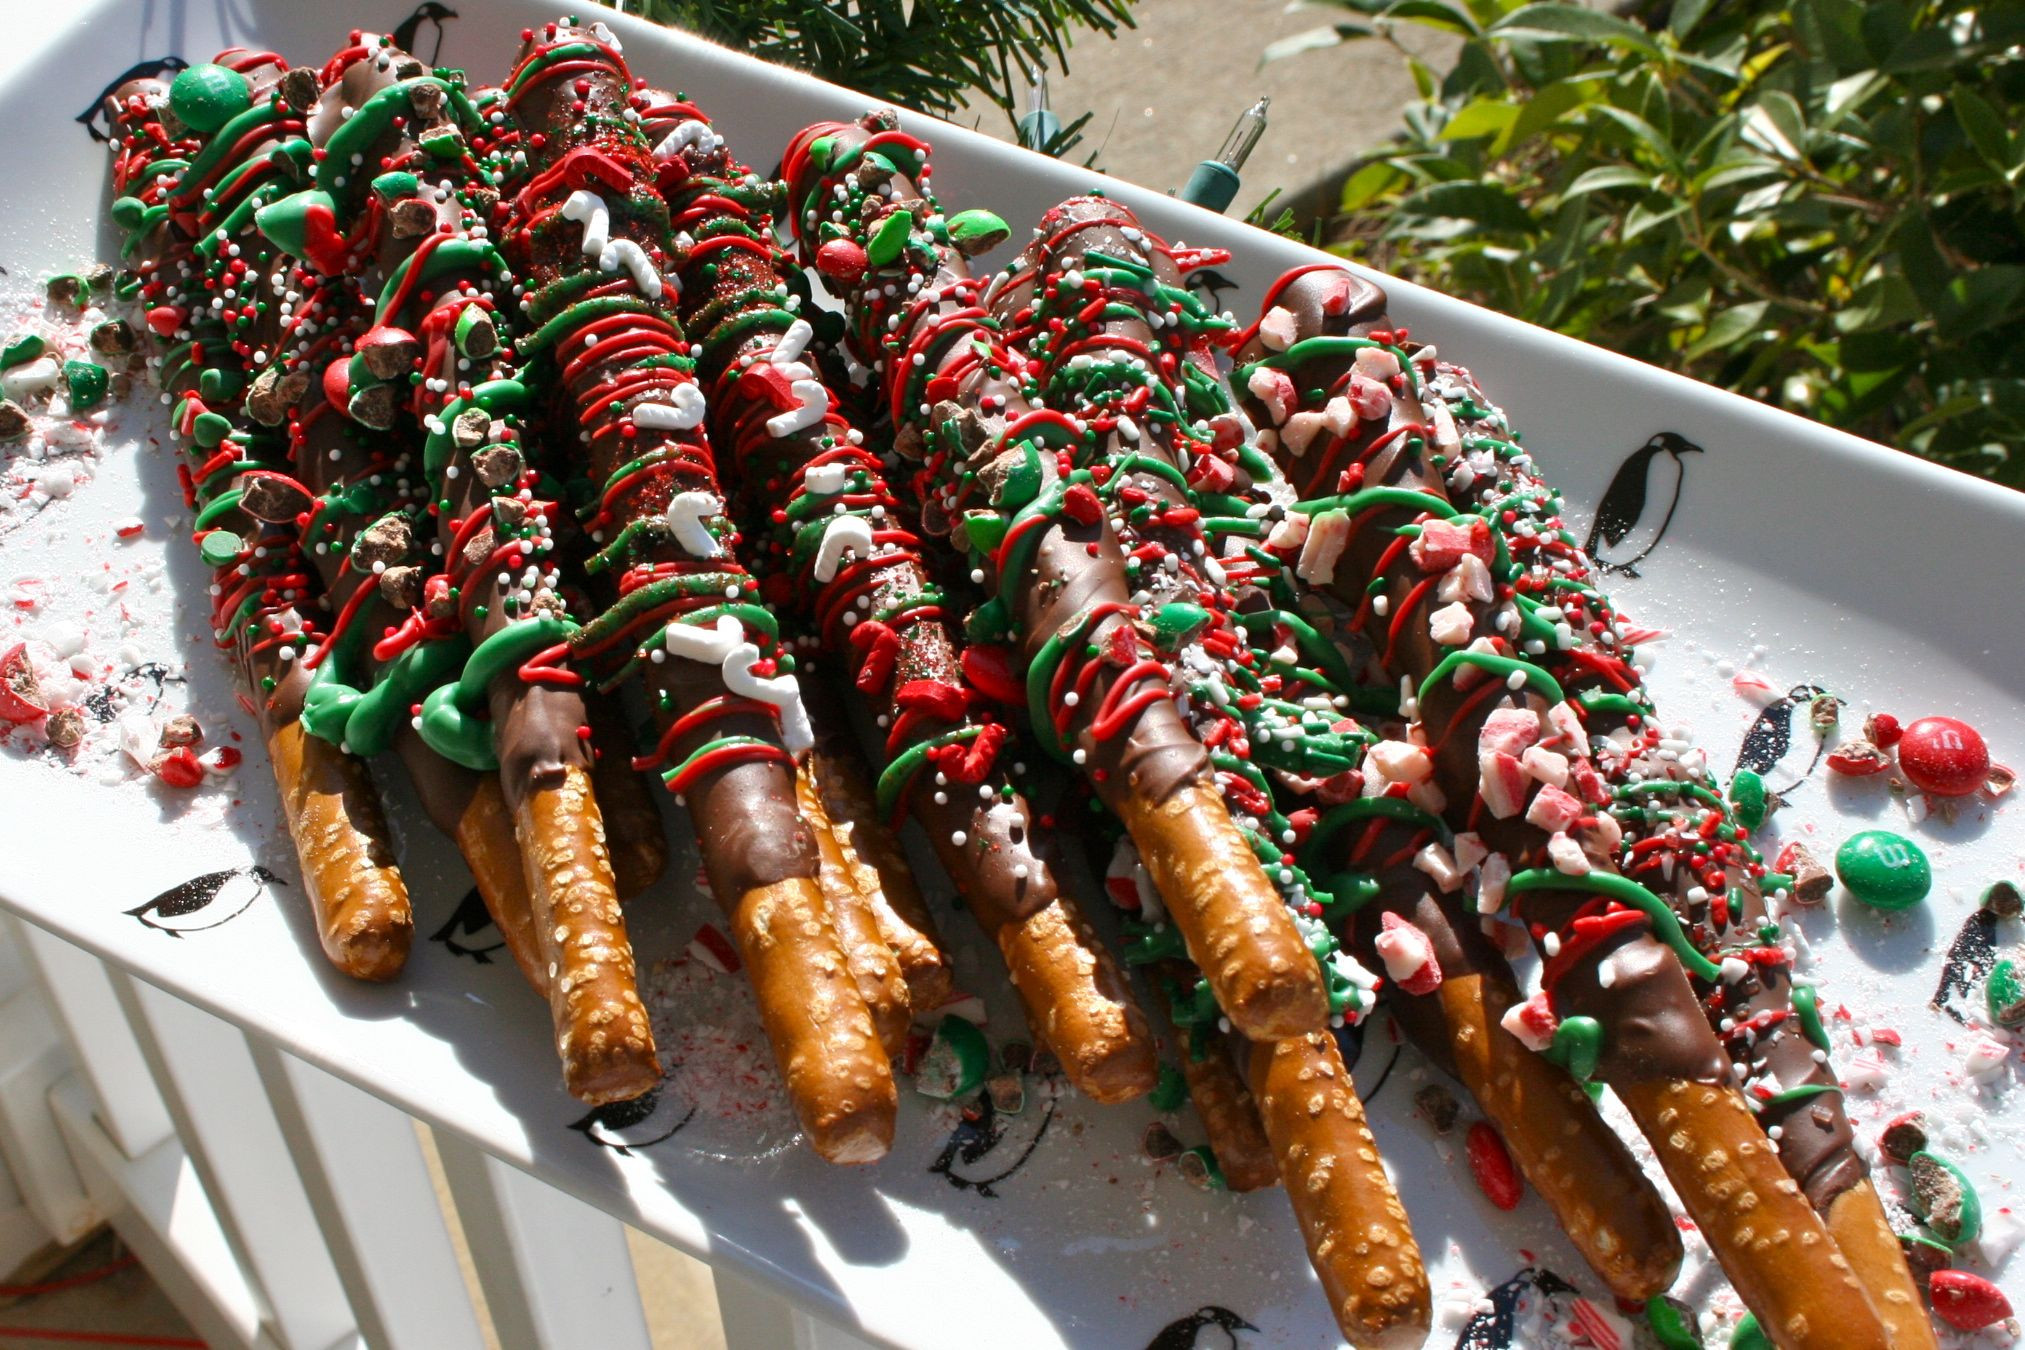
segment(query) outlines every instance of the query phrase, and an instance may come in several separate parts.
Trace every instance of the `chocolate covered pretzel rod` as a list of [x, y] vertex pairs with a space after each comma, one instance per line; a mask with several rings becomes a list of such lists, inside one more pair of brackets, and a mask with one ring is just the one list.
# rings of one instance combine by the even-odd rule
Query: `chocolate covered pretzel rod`
[[[957, 318], [928, 309], [897, 320], [901, 358], [884, 364], [896, 425], [920, 424], [911, 410], [932, 399], [930, 432], [924, 439], [941, 512], [952, 516], [963, 509], [974, 466], [998, 457], [990, 425], [1015, 428], [1038, 417], [1070, 432], [1069, 449], [1045, 455], [1031, 444], [1000, 459], [992, 507], [979, 500], [963, 523], [979, 580], [988, 564], [1008, 577], [1024, 574], [1002, 548], [986, 548], [987, 520], [999, 522], [1009, 540], [1022, 532], [1056, 539], [1065, 596], [1055, 594], [1045, 561], [1039, 590], [1045, 602], [1104, 605], [1109, 591], [1077, 592], [1087, 583], [1067, 574], [1123, 543], [1097, 495], [1129, 452], [1108, 407], [1042, 408], [1018, 376], [1024, 364], [1015, 353], [991, 346], [987, 329], [970, 321], [961, 250], [937, 232], [931, 205], [914, 193], [908, 175], [918, 172], [926, 151], [915, 151], [904, 173], [888, 172], [900, 143], [875, 123], [865, 128], [821, 128], [805, 133], [789, 156], [788, 175], [795, 181], [798, 155], [822, 158], [847, 206], [867, 232], [865, 286], [851, 297], [874, 301], [855, 313], [861, 331], [878, 320], [876, 298], [898, 288], [878, 271], [888, 246], [912, 267], [911, 251], [922, 252], [920, 271], [907, 282], [926, 307], [949, 303]], [[1336, 1317], [1357, 1344], [1382, 1344], [1420, 1337], [1429, 1317], [1425, 1278], [1400, 1205], [1377, 1157], [1333, 1038], [1324, 1032], [1269, 1047], [1243, 1049], [1245, 1073], [1260, 1104], [1264, 1131], [1290, 1181], [1289, 1191]], [[1103, 637], [1081, 652], [1087, 679], [1054, 665], [1056, 650], [1035, 651], [1036, 632], [1028, 630], [1029, 689], [1056, 674], [1057, 696], [1072, 711], [1085, 696], [1099, 696]], [[1123, 625], [1110, 631], [1135, 645], [1114, 661], [1140, 681], [1166, 683], [1169, 668], [1134, 641], [1147, 640]], [[1292, 961], [1316, 971], [1315, 957], [1263, 875], [1256, 871], [1275, 918], [1300, 945]], [[1004, 230], [994, 220], [958, 217], [947, 232], [974, 248]], [[1244, 1021], [1213, 974], [1204, 991], [1212, 1020]], [[1145, 857], [1170, 914], [1194, 897], [1176, 898], [1176, 876]], [[1255, 857], [1220, 801], [1203, 793], [1216, 806], [1214, 828], [1228, 832], [1248, 863]], [[1058, 737], [1068, 731], [1074, 716], [1055, 718], [1044, 696], [1035, 693], [1035, 719]], [[1127, 593], [1110, 613], [1152, 613], [1150, 599]], [[1173, 707], [1159, 687], [1136, 696], [1141, 706]], [[1103, 582], [1123, 590], [1126, 568], [1121, 557]], [[1249, 928], [1269, 951], [1273, 933], [1262, 917]], [[878, 130], [839, 158], [841, 138]], [[1100, 767], [1092, 776], [1100, 794], [1118, 808]], [[929, 228], [918, 240], [912, 230], [917, 211]], [[1128, 831], [1142, 836], [1128, 807], [1122, 811]], [[1033, 481], [1021, 484], [1010, 478], [1030, 466]], [[1085, 542], [1070, 533], [1078, 526], [1094, 536]], [[947, 301], [934, 288], [947, 285], [956, 298]], [[1215, 1119], [1216, 1101], [1205, 1101], [1206, 1118]], [[1070, 624], [1080, 630], [1090, 619], [1078, 615]]]
[[[127, 83], [108, 98], [113, 141], [114, 222], [128, 234], [121, 253], [138, 277], [133, 289], [147, 312], [151, 365], [189, 462], [181, 468], [187, 504], [196, 511], [195, 543], [214, 570], [212, 628], [219, 647], [233, 652], [261, 723], [286, 822], [325, 953], [340, 969], [358, 978], [384, 980], [399, 973], [412, 939], [413, 918], [377, 796], [363, 763], [331, 743], [306, 736], [299, 718], [310, 673], [299, 658], [325, 640], [314, 616], [318, 588], [304, 556], [298, 513], [266, 488], [289, 482], [285, 440], [245, 416], [242, 399], [253, 348], [236, 334], [239, 305], [228, 315], [223, 294], [245, 272], [232, 266], [216, 224], [203, 218], [207, 198], [241, 138], [269, 146], [300, 130], [302, 113], [317, 89], [313, 73], [297, 72], [285, 98], [279, 86], [289, 72], [277, 56], [233, 50], [177, 87], [154, 76]], [[256, 105], [246, 72], [262, 79], [262, 97]]]
[[1787, 1347], [1885, 1345], [1888, 1336], [1853, 1273], [1730, 1080], [1729, 1062], [1701, 1015], [1688, 974], [1715, 975], [1662, 899], [1615, 869], [1620, 835], [1581, 714], [1550, 675], [1520, 652], [1544, 624], [1513, 601], [1510, 564], [1488, 522], [1451, 506], [1444, 482], [1461, 441], [1445, 408], [1422, 406], [1417, 370], [1392, 343], [1377, 290], [1336, 269], [1314, 269], [1277, 284], [1239, 350], [1238, 378], [1290, 475], [1331, 494], [1308, 503], [1268, 545], [1342, 600], [1417, 714], [1425, 764], [1445, 793], [1451, 820], [1523, 870], [1508, 879], [1479, 867], [1477, 905], [1488, 914], [1508, 903], [1526, 920], [1547, 958], [1544, 980], [1562, 1055], [1610, 1086], [1626, 1104], [1736, 1288], [1774, 1342]]
[[[1216, 698], [1249, 659], [1235, 633], [1279, 634], [1284, 625], [1256, 575], [1234, 582], [1212, 553], [1186, 473], [1222, 462], [1206, 458], [1215, 434], [1186, 388], [1213, 324], [1185, 289], [1171, 250], [1145, 234], [1130, 216], [1104, 198], [1075, 198], [1045, 213], [1035, 239], [987, 290], [987, 307], [999, 318], [1009, 351], [1025, 358], [1028, 400], [1095, 433], [1099, 449], [1075, 457], [1092, 471], [1089, 492], [1126, 548], [1140, 603], [1163, 620], [1153, 626], [1188, 695], [1206, 674], [1209, 697], [1183, 702], [1194, 733], [1252, 775], [1255, 792], [1267, 770], [1291, 768], [1308, 775], [1349, 765], [1336, 732], [1337, 690], [1290, 662], [1236, 697]], [[1265, 1045], [1237, 1040], [1231, 1049], [1245, 1078], [1333, 1313], [1353, 1344], [1373, 1345], [1419, 1341], [1431, 1316], [1426, 1280], [1402, 1204], [1386, 1176], [1334, 1036], [1318, 1034]], [[1232, 822], [1293, 904], [1318, 905], [1277, 844], [1242, 810]], [[1332, 1014], [1361, 1016], [1364, 994], [1338, 963], [1328, 930], [1310, 919], [1303, 938], [1332, 976]], [[1197, 1074], [1206, 1122], [1221, 1101], [1213, 1079]], [[1173, 1002], [1200, 1022], [1216, 1012], [1198, 1000]], [[1237, 782], [1220, 782], [1226, 800], [1244, 800]]]
[[[992, 288], [993, 308], [1047, 400], [1092, 426], [1129, 422], [1132, 451], [1102, 488], [1108, 511], [1156, 602], [1175, 602], [1232, 622], [1176, 649], [1190, 723], [1205, 742], [1242, 831], [1299, 912], [1333, 921], [1345, 916], [1363, 964], [1395, 975], [1388, 994], [1413, 1039], [1471, 1090], [1579, 1248], [1617, 1294], [1642, 1299], [1666, 1287], [1679, 1266], [1680, 1242], [1668, 1212], [1632, 1157], [1576, 1082], [1530, 1053], [1499, 1022], [1521, 996], [1506, 960], [1485, 940], [1455, 887], [1454, 839], [1432, 812], [1442, 805], [1427, 783], [1388, 782], [1369, 757], [1384, 738], [1371, 714], [1387, 697], [1357, 681], [1352, 665], [1305, 616], [1288, 566], [1251, 544], [1295, 496], [1269, 460], [1250, 444], [1212, 346], [1227, 325], [1207, 315], [1183, 286], [1182, 266], [1219, 259], [1168, 247], [1118, 202], [1084, 196], [1049, 211], [1032, 243]], [[1327, 933], [1309, 935], [1317, 955], [1329, 961]], [[1296, 855], [1327, 869], [1320, 887]]]
[[878, 812], [874, 781], [847, 723], [847, 715], [834, 691], [813, 678], [802, 686], [815, 735], [808, 766], [839, 847], [858, 881], [859, 892], [866, 898], [885, 945], [892, 951], [907, 984], [910, 1007], [926, 1010], [938, 1008], [953, 989], [953, 974], [933, 919], [897, 836]]
[[1100, 1102], [1124, 1101], [1150, 1090], [1157, 1077], [1151, 1037], [1124, 979], [1058, 880], [1031, 807], [1015, 786], [1021, 739], [993, 714], [993, 694], [1008, 684], [989, 649], [964, 650], [882, 464], [845, 418], [805, 355], [813, 331], [784, 285], [789, 266], [772, 241], [773, 189], [737, 162], [693, 106], [643, 90], [641, 112], [656, 152], [679, 240], [683, 318], [699, 350], [699, 377], [709, 385], [712, 435], [735, 455], [747, 514], [765, 542], [759, 554], [767, 592], [840, 664], [886, 735], [876, 793], [880, 819], [919, 818], [965, 905], [998, 946], [1033, 1025], [1075, 1086]]
[[1138, 843], [1150, 873], [1232, 1024], [1255, 1035], [1292, 1035], [1324, 1024], [1328, 1002], [1318, 967], [1206, 776], [1206, 756], [1171, 704], [1167, 670], [1141, 632], [1120, 545], [1102, 511], [1082, 509], [1089, 490], [1060, 452], [1085, 434], [1062, 415], [1027, 407], [1003, 349], [995, 347], [961, 246], [975, 251], [1003, 236], [1003, 223], [977, 212], [946, 221], [925, 195], [926, 148], [877, 113], [859, 125], [823, 124], [797, 135], [785, 160], [796, 230], [805, 254], [845, 294], [858, 358], [884, 375], [899, 446], [923, 460], [930, 529], [952, 529], [993, 597], [967, 621], [973, 642], [1007, 645], [1008, 664], [1023, 683], [1042, 747], [1077, 764]]
[[571, 639], [571, 650], [611, 687], [638, 674], [663, 728], [660, 745], [645, 759], [687, 803], [715, 894], [728, 914], [796, 1111], [817, 1152], [835, 1162], [870, 1162], [890, 1147], [897, 1097], [890, 1066], [820, 890], [818, 842], [796, 802], [795, 759], [813, 740], [776, 624], [742, 565], [703, 425], [706, 410], [666, 269], [667, 217], [649, 144], [630, 105], [631, 78], [614, 38], [601, 26], [563, 23], [525, 32], [522, 55], [507, 84], [507, 105], [519, 128], [508, 173], [505, 241], [525, 278], [527, 336], [519, 344], [531, 378], [548, 385], [555, 422], [578, 439], [549, 446], [552, 467], [593, 483], [591, 568], [616, 583], [617, 601]]
[[[374, 644], [376, 657], [422, 668], [413, 721], [424, 741], [456, 764], [497, 774], [519, 846], [565, 1081], [574, 1095], [593, 1103], [638, 1097], [659, 1074], [591, 784], [589, 733], [577, 675], [563, 661], [572, 624], [557, 574], [542, 482], [525, 467], [516, 419], [525, 391], [505, 376], [497, 302], [513, 279], [481, 221], [497, 197], [477, 162], [495, 129], [484, 109], [497, 92], [471, 95], [458, 80], [431, 73], [385, 39], [357, 35], [325, 68], [324, 92], [307, 120], [299, 157], [311, 186], [258, 207], [254, 219], [264, 239], [327, 275], [346, 275], [370, 319], [346, 360], [325, 367], [320, 391], [358, 427], [418, 446], [444, 573], [415, 582], [420, 602]], [[348, 742], [366, 709], [340, 692], [323, 733]]]
[[[410, 722], [409, 707], [429, 685], [414, 679], [415, 662], [384, 664], [373, 655], [370, 634], [384, 631], [420, 599], [422, 567], [429, 561], [416, 542], [416, 521], [427, 492], [409, 449], [384, 436], [365, 435], [322, 395], [325, 367], [345, 359], [364, 326], [349, 277], [321, 275], [250, 228], [247, 217], [300, 185], [300, 122], [287, 117], [244, 118], [278, 97], [287, 112], [306, 112], [323, 84], [311, 69], [290, 70], [277, 58], [228, 52], [223, 60], [180, 75], [168, 94], [212, 133], [221, 117], [239, 118], [243, 131], [198, 194], [177, 193], [174, 212], [196, 236], [189, 285], [221, 303], [216, 314], [231, 342], [218, 353], [240, 357], [235, 415], [260, 435], [284, 438], [289, 470], [250, 474], [242, 481], [240, 503], [256, 517], [295, 523], [324, 592], [323, 604], [342, 619], [296, 661], [311, 677], [303, 696], [302, 726], [348, 753], [371, 757], [391, 748], [402, 761], [431, 820], [457, 842], [495, 924], [514, 939], [531, 936], [528, 894], [510, 821], [496, 777], [444, 761], [424, 744]], [[539, 975], [523, 942], [508, 943], [530, 979]]]
[[1876, 1304], [1896, 1346], [1916, 1348], [1936, 1344], [1918, 1290], [1852, 1136], [1813, 986], [1795, 981], [1791, 953], [1767, 905], [1767, 895], [1793, 882], [1769, 872], [1746, 836], [1754, 825], [1730, 810], [1704, 757], [1667, 740], [1630, 644], [1637, 631], [1598, 586], [1598, 570], [1563, 523], [1561, 501], [1518, 444], [1503, 414], [1464, 369], [1414, 356], [1426, 372], [1425, 399], [1449, 409], [1463, 447], [1447, 485], [1454, 501], [1480, 504], [1519, 570], [1514, 594], [1555, 626], [1555, 640], [1531, 639], [1526, 652], [1559, 681], [1570, 700], [1582, 707], [1600, 771], [1614, 798], [1611, 810], [1624, 828], [1621, 867], [1670, 902], [1698, 947], [1721, 966], [1721, 979], [1700, 985], [1704, 1003], [1783, 1162], [1817, 1210]]

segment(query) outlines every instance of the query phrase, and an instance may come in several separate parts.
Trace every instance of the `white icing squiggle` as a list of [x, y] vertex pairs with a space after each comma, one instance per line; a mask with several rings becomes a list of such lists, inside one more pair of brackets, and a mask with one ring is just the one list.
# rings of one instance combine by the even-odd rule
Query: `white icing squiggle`
[[706, 408], [705, 398], [700, 388], [690, 382], [673, 386], [669, 403], [642, 401], [631, 406], [630, 415], [635, 426], [645, 429], [664, 430], [690, 430], [702, 423]]
[[769, 435], [775, 438], [785, 437], [821, 424], [828, 411], [829, 397], [827, 389], [821, 382], [811, 379], [795, 379], [791, 386], [792, 391], [801, 401], [800, 406], [767, 419], [766, 428]]
[[743, 626], [736, 617], [723, 614], [711, 628], [672, 621], [663, 631], [663, 642], [670, 655], [719, 666], [725, 686], [731, 694], [768, 704], [777, 711], [784, 747], [796, 756], [813, 746], [813, 731], [795, 679], [788, 674], [761, 678], [754, 669], [760, 658], [756, 644], [745, 640]]
[[580, 189], [573, 192], [561, 208], [561, 216], [582, 225], [581, 251], [585, 256], [595, 259], [601, 271], [616, 272], [623, 266], [637, 287], [650, 299], [659, 299], [662, 293], [662, 279], [643, 250], [635, 241], [610, 238], [610, 210], [598, 194]]
[[767, 359], [771, 364], [780, 365], [798, 361], [813, 337], [813, 326], [806, 320], [796, 318], [785, 332], [776, 347]]
[[844, 554], [848, 549], [862, 558], [870, 555], [874, 542], [871, 523], [863, 517], [852, 515], [831, 516], [821, 539], [814, 564], [814, 574], [817, 581], [828, 582], [833, 579]]
[[580, 189], [572, 193], [561, 208], [561, 215], [566, 219], [579, 223], [582, 227], [581, 251], [586, 257], [599, 258], [609, 240], [609, 211], [602, 199], [595, 193]]
[[666, 162], [693, 146], [706, 154], [713, 152], [722, 144], [721, 138], [705, 123], [696, 119], [687, 119], [677, 124], [653, 149], [652, 156], [658, 162]]
[[700, 558], [715, 558], [723, 553], [722, 545], [708, 528], [706, 522], [723, 511], [723, 503], [716, 497], [706, 492], [686, 491], [675, 495], [666, 509], [664, 517], [679, 545], [693, 556]]

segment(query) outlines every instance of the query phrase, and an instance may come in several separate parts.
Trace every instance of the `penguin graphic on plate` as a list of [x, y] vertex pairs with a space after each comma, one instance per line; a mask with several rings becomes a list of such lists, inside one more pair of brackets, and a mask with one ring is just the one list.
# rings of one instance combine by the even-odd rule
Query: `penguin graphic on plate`
[[1702, 448], [1676, 432], [1664, 431], [1654, 434], [1621, 464], [1606, 489], [1583, 547], [1602, 572], [1637, 578], [1639, 565], [1651, 555], [1667, 533], [1682, 499], [1687, 463], [1685, 455], [1705, 453]]

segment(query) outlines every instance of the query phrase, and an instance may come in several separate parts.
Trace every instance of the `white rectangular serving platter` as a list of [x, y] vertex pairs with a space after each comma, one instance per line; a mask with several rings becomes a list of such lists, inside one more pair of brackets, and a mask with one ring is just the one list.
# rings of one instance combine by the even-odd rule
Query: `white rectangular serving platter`
[[[259, 862], [292, 884], [295, 865], [275, 825], [271, 781], [203, 625], [204, 594], [162, 429], [133, 415], [90, 481], [0, 544], [0, 587], [33, 574], [55, 599], [0, 622], [0, 645], [61, 613], [104, 624], [106, 598], [81, 583], [111, 558], [124, 573], [159, 557], [179, 604], [148, 657], [184, 663], [188, 698], [216, 739], [236, 727], [252, 751], [234, 783], [195, 802], [140, 780], [104, 786], [44, 758], [0, 751], [0, 904], [679, 1247], [735, 1268], [825, 1318], [891, 1346], [1146, 1346], [1201, 1307], [1226, 1308], [1250, 1325], [1229, 1338], [1246, 1349], [1337, 1343], [1282, 1195], [1201, 1193], [1141, 1156], [1145, 1104], [1107, 1110], [1037, 1091], [992, 1147], [972, 1148], [910, 1093], [892, 1156], [871, 1170], [831, 1170], [785, 1139], [777, 1107], [758, 1111], [714, 1076], [742, 1062], [743, 986], [692, 964], [663, 970], [690, 995], [659, 1007], [664, 1051], [686, 1054], [654, 1117], [618, 1133], [593, 1127], [557, 1084], [543, 1009], [481, 932], [450, 929], [464, 885], [450, 849], [420, 825], [406, 789], [388, 779], [422, 934], [405, 978], [389, 987], [360, 987], [326, 968], [293, 885], [230, 888], [194, 931], [170, 932], [128, 913], [187, 878]], [[2025, 498], [1410, 285], [1388, 281], [1395, 318], [1477, 372], [1566, 495], [1581, 531], [1619, 465], [1656, 432], [1694, 442], [1670, 531], [1615, 593], [1638, 620], [1667, 632], [1652, 680], [1666, 716], [1690, 725], [1726, 775], [1758, 710], [1731, 690], [1731, 675], [1748, 667], [1781, 689], [1812, 682], [1849, 698], [1849, 724], [1869, 709], [1964, 716], [1985, 731], [1998, 758], [2025, 764], [2025, 616], [2014, 549], [2025, 533]], [[1797, 836], [1825, 855], [1852, 830], [1878, 824], [1912, 833], [1931, 853], [1938, 881], [1930, 903], [1889, 923], [1841, 898], [1799, 921], [1836, 1022], [1838, 1060], [1876, 1027], [1901, 1033], [1883, 1090], [1850, 1094], [1860, 1134], [1915, 1104], [1935, 1114], [1939, 1146], [1963, 1163], [2004, 1232], [2022, 1165], [2016, 1058], [1991, 1085], [1967, 1083], [1959, 1065], [1966, 1029], [1928, 1007], [1946, 950], [1987, 883], [2021, 873], [2012, 803], [1913, 824], [1878, 779], [1830, 784], [1817, 768], [1776, 819], [1768, 849]], [[227, 44], [272, 48], [299, 64], [320, 64], [354, 26], [392, 29], [411, 13], [405, 0], [338, 4], [109, 0], [16, 23], [0, 65], [0, 284], [17, 288], [115, 251], [98, 223], [107, 199], [105, 153], [77, 117], [130, 65], [170, 55], [200, 62]], [[1379, 1018], [1368, 1027], [1358, 1075], [1432, 1272], [1439, 1326], [1429, 1345], [1452, 1346], [1487, 1291], [1532, 1264], [1594, 1288], [1535, 1197], [1502, 1215], [1474, 1188], [1455, 1135], [1439, 1140], [1411, 1110], [1414, 1091], [1434, 1076]], [[986, 205], [1022, 231], [1059, 197], [1101, 184], [1172, 240], [1233, 248], [1224, 303], [1249, 317], [1266, 282], [1313, 250], [973, 132], [910, 114], [904, 124], [935, 145], [935, 187], [950, 210]], [[803, 124], [862, 113], [865, 97], [602, 10], [638, 74], [698, 100], [742, 156], [764, 171]], [[457, 0], [458, 17], [420, 30], [418, 53], [492, 81], [507, 71], [521, 28], [556, 16], [537, 0]], [[629, 911], [644, 964], [678, 958], [710, 909], [693, 885], [684, 824], [670, 819], [679, 852], [668, 877]], [[987, 995], [994, 1041], [1025, 1037], [992, 955], [964, 919], [944, 911], [966, 985]], [[1812, 745], [1801, 713], [1775, 787], [1805, 774]], [[1678, 1290], [1694, 1303], [1724, 1307], [1721, 1280], [1703, 1272]], [[2025, 1307], [2025, 1261], [1997, 1271], [1968, 1253]], [[140, 541], [114, 544], [111, 523], [138, 513], [148, 526]]]

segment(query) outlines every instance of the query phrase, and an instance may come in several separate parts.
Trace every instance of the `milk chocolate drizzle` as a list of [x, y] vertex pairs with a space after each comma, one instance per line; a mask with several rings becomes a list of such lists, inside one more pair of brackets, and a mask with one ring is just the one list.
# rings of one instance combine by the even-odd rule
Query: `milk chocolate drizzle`
[[[1466, 371], [1426, 357], [1387, 321], [1380, 290], [1334, 267], [1292, 273], [1275, 286], [1265, 305], [1292, 318], [1292, 341], [1270, 347], [1256, 328], [1241, 355], [1251, 370], [1285, 368], [1295, 392], [1356, 390], [1355, 377], [1383, 371], [1363, 350], [1388, 352], [1400, 372], [1388, 392], [1406, 412], [1359, 422], [1345, 435], [1321, 434], [1292, 463], [1305, 496], [1352, 517], [1339, 571], [1379, 577], [1383, 606], [1355, 594], [1359, 625], [1392, 666], [1419, 684], [1419, 713], [1458, 818], [1545, 880], [1545, 832], [1518, 814], [1499, 820], [1486, 809], [1479, 787], [1479, 730], [1500, 706], [1548, 711], [1548, 687], [1581, 719], [1588, 745], [1560, 747], [1573, 756], [1591, 750], [1596, 781], [1578, 774], [1590, 815], [1581, 824], [1585, 858], [1598, 875], [1619, 870], [1667, 903], [1673, 915], [1640, 914], [1613, 891], [1606, 900], [1585, 900], [1579, 874], [1526, 893], [1519, 901], [1536, 934], [1555, 933], [1559, 955], [1549, 961], [1549, 987], [1559, 1017], [1593, 1016], [1605, 1032], [1597, 1076], [1724, 1078], [1723, 1043], [1749, 1090], [1760, 1073], [1770, 1089], [1746, 1091], [1765, 1126], [1781, 1125], [1780, 1156], [1818, 1208], [1862, 1177], [1831, 1072], [1814, 1057], [1822, 1049], [1806, 994], [1795, 1004], [1788, 960], [1763, 909], [1764, 864], [1732, 822], [1709, 774], [1667, 776], [1651, 707], [1622, 636], [1630, 629], [1591, 584], [1595, 570], [1559, 518], [1559, 504]], [[1432, 596], [1399, 531], [1441, 519], [1488, 525], [1497, 543], [1494, 599], [1471, 602], [1470, 640], [1517, 661], [1511, 682], [1431, 677], [1449, 652], [1430, 635]], [[1728, 957], [1727, 978], [1698, 981], [1707, 1010], [1698, 1009], [1682, 963], [1707, 977]], [[1645, 933], [1666, 916], [1682, 935], [1670, 953]], [[1385, 487], [1427, 495], [1427, 504], [1374, 491]], [[1315, 337], [1362, 341], [1301, 343]]]
[[[1383, 401], [1388, 416], [1352, 418], [1345, 432], [1321, 427], [1299, 457], [1281, 452], [1305, 498], [1326, 497], [1313, 512], [1334, 508], [1350, 516], [1348, 535], [1335, 562], [1336, 590], [1390, 675], [1406, 677], [1418, 696], [1418, 715], [1453, 822], [1549, 885], [1524, 895], [1523, 912], [1538, 934], [1559, 933], [1547, 974], [1549, 991], [1560, 1019], [1591, 1017], [1606, 1030], [1596, 1072], [1604, 1081], [1661, 1078], [1720, 1081], [1728, 1069], [1678, 960], [1655, 940], [1644, 915], [1618, 907], [1619, 917], [1593, 923], [1591, 913], [1608, 903], [1582, 893], [1580, 877], [1562, 875], [1547, 858], [1548, 833], [1516, 814], [1501, 818], [1486, 809], [1479, 791], [1479, 732], [1493, 713], [1509, 707], [1543, 718], [1556, 703], [1531, 679], [1504, 681], [1518, 649], [1507, 635], [1517, 615], [1509, 583], [1498, 579], [1490, 601], [1466, 595], [1471, 641], [1480, 644], [1491, 670], [1456, 660], [1433, 638], [1426, 615], [1435, 608], [1433, 580], [1414, 560], [1408, 545], [1423, 522], [1453, 517], [1444, 482], [1448, 444], [1439, 429], [1421, 424], [1415, 373], [1393, 356], [1382, 291], [1326, 264], [1282, 278], [1265, 302], [1291, 319], [1291, 334], [1276, 331], [1271, 346], [1255, 327], [1239, 352], [1238, 378], [1261, 425], [1285, 429], [1292, 410], [1270, 408], [1252, 384], [1260, 371], [1283, 373], [1301, 407], [1321, 414], [1331, 399]], [[1614, 978], [1599, 981], [1597, 971], [1607, 959]], [[1369, 591], [1351, 587], [1352, 578], [1372, 578]], [[1563, 752], [1579, 757], [1587, 746], [1562, 746]], [[1610, 866], [1607, 856], [1591, 858], [1599, 870]]]

